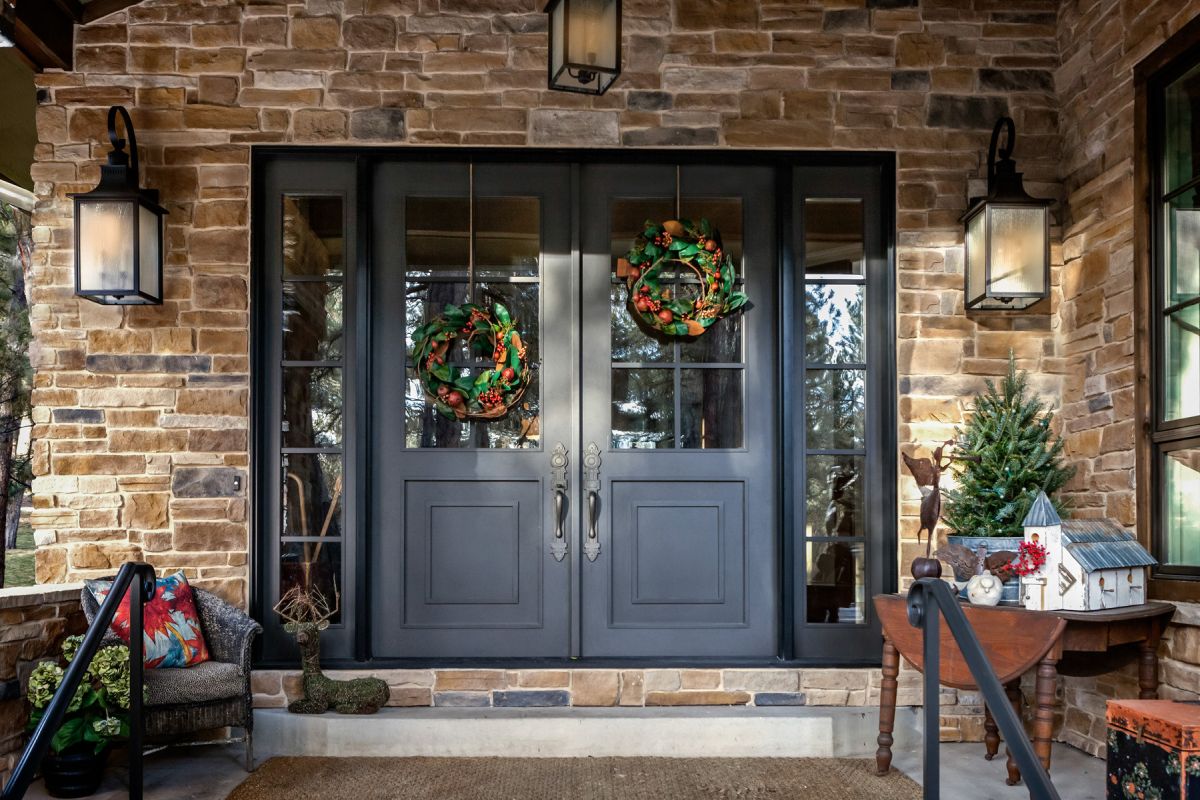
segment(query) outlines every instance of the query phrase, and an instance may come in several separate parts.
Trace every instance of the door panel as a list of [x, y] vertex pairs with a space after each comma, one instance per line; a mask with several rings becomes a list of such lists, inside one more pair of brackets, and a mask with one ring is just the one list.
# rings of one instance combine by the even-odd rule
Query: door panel
[[[585, 464], [584, 489], [596, 491], [594, 508], [581, 502], [584, 547], [593, 529], [599, 554], [581, 562], [582, 655], [587, 656], [775, 656], [778, 650], [778, 542], [775, 409], [776, 379], [774, 315], [778, 256], [774, 208], [775, 171], [768, 167], [719, 168], [597, 164], [583, 166], [581, 179], [582, 305], [582, 441], [598, 445], [599, 470], [590, 486]], [[625, 288], [614, 276], [615, 259], [626, 252], [647, 219], [660, 221], [678, 216], [691, 219], [706, 217], [719, 227], [757, 310], [720, 321], [695, 341], [674, 341], [640, 329], [625, 310]], [[747, 394], [753, 393], [753, 414], [748, 414]], [[688, 275], [677, 280], [686, 291]]]
[[[569, 442], [572, 428], [570, 404], [570, 315], [556, 311], [569, 307], [570, 277], [569, 167], [549, 164], [474, 166], [474, 210], [470, 201], [471, 166], [437, 162], [381, 164], [375, 179], [375, 261], [371, 326], [376, 355], [372, 369], [372, 613], [374, 654], [383, 657], [566, 657], [569, 653], [570, 560], [554, 558], [550, 450], [556, 442]], [[472, 289], [479, 304], [504, 303], [518, 321], [534, 376], [520, 406], [502, 420], [487, 422], [448, 421], [430, 406], [406, 359], [412, 331], [451, 303], [464, 303]], [[454, 365], [470, 373], [486, 367], [464, 351], [452, 355]]]

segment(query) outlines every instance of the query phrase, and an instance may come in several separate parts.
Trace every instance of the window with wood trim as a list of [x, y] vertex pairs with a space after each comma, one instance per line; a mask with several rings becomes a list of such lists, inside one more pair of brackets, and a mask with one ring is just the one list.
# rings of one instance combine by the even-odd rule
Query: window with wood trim
[[1153, 75], [1148, 82], [1150, 163], [1152, 276], [1150, 332], [1153, 363], [1150, 369], [1152, 394], [1150, 422], [1152, 525], [1155, 554], [1161, 563], [1156, 577], [1200, 579], [1200, 51], [1194, 48]]

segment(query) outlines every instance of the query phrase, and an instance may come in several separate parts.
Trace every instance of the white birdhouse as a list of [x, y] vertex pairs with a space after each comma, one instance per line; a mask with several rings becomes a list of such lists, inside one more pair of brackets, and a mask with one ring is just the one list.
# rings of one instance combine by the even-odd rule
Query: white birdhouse
[[1061, 610], [1082, 611], [1099, 610], [1145, 603], [1146, 568], [1157, 563], [1129, 532], [1113, 521], [1104, 519], [1061, 520], [1045, 492], [1038, 495], [1023, 523], [1025, 543], [1038, 543], [1047, 549], [1046, 562], [1035, 574], [1021, 578], [1023, 603], [1029, 610]]

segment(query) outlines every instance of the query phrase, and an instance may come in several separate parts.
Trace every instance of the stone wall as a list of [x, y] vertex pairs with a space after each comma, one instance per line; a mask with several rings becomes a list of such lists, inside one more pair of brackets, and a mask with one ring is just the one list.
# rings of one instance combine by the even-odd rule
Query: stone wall
[[[1065, 189], [1063, 236], [1062, 300], [1057, 315], [1057, 342], [1064, 370], [1062, 414], [1068, 451], [1079, 472], [1066, 492], [1076, 516], [1107, 516], [1129, 526], [1136, 525], [1136, 384], [1134, 271], [1138, 262], [1136, 234], [1134, 66], [1200, 13], [1198, 1], [1150, 2], [1143, 0], [1066, 0], [1060, 5], [1058, 32], [1061, 65], [1053, 75], [1061, 107], [1062, 177]], [[1104, 699], [1137, 697], [1136, 672], [1131, 668], [1101, 678], [1065, 680], [1066, 724], [1061, 736], [1067, 741], [1095, 753], [1104, 753]], [[1183, 603], [1161, 647], [1163, 696], [1197, 700], [1200, 679], [1200, 606]]]
[[24, 695], [24, 687], [30, 671], [39, 661], [57, 658], [60, 645], [65, 636], [84, 632], [86, 624], [79, 602], [81, 583], [49, 587], [45, 586], [0, 590], [0, 786], [5, 783], [25, 743], [25, 728], [28, 718], [28, 708]]

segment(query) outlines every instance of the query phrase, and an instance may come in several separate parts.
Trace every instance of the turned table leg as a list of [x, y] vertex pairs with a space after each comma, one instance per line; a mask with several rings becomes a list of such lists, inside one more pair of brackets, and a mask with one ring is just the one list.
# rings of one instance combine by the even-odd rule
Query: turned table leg
[[[1019, 722], [1022, 718], [1022, 698], [1019, 680], [1005, 684], [1006, 695]], [[1006, 767], [1008, 775], [1006, 781], [1007, 785], [1012, 786], [1019, 784], [1021, 779], [1020, 772], [1010, 746], [1006, 745]]]
[[1000, 741], [997, 725], [993, 717], [990, 707], [985, 704], [984, 709], [985, 716], [984, 723], [985, 732], [984, 741], [986, 749], [985, 759], [991, 761], [997, 753]]
[[1036, 683], [1036, 706], [1034, 730], [1034, 749], [1046, 770], [1050, 769], [1056, 686], [1057, 673], [1056, 668], [1057, 659], [1047, 655], [1038, 665]]
[[1157, 699], [1159, 683], [1158, 676], [1158, 658], [1157, 653], [1158, 637], [1152, 637], [1140, 645], [1139, 673], [1140, 699]]
[[897, 648], [885, 637], [883, 646], [882, 661], [882, 675], [880, 699], [879, 732], [877, 740], [878, 747], [876, 755], [877, 774], [884, 775], [890, 770], [892, 759], [892, 750], [898, 680], [899, 666], [899, 654]]

